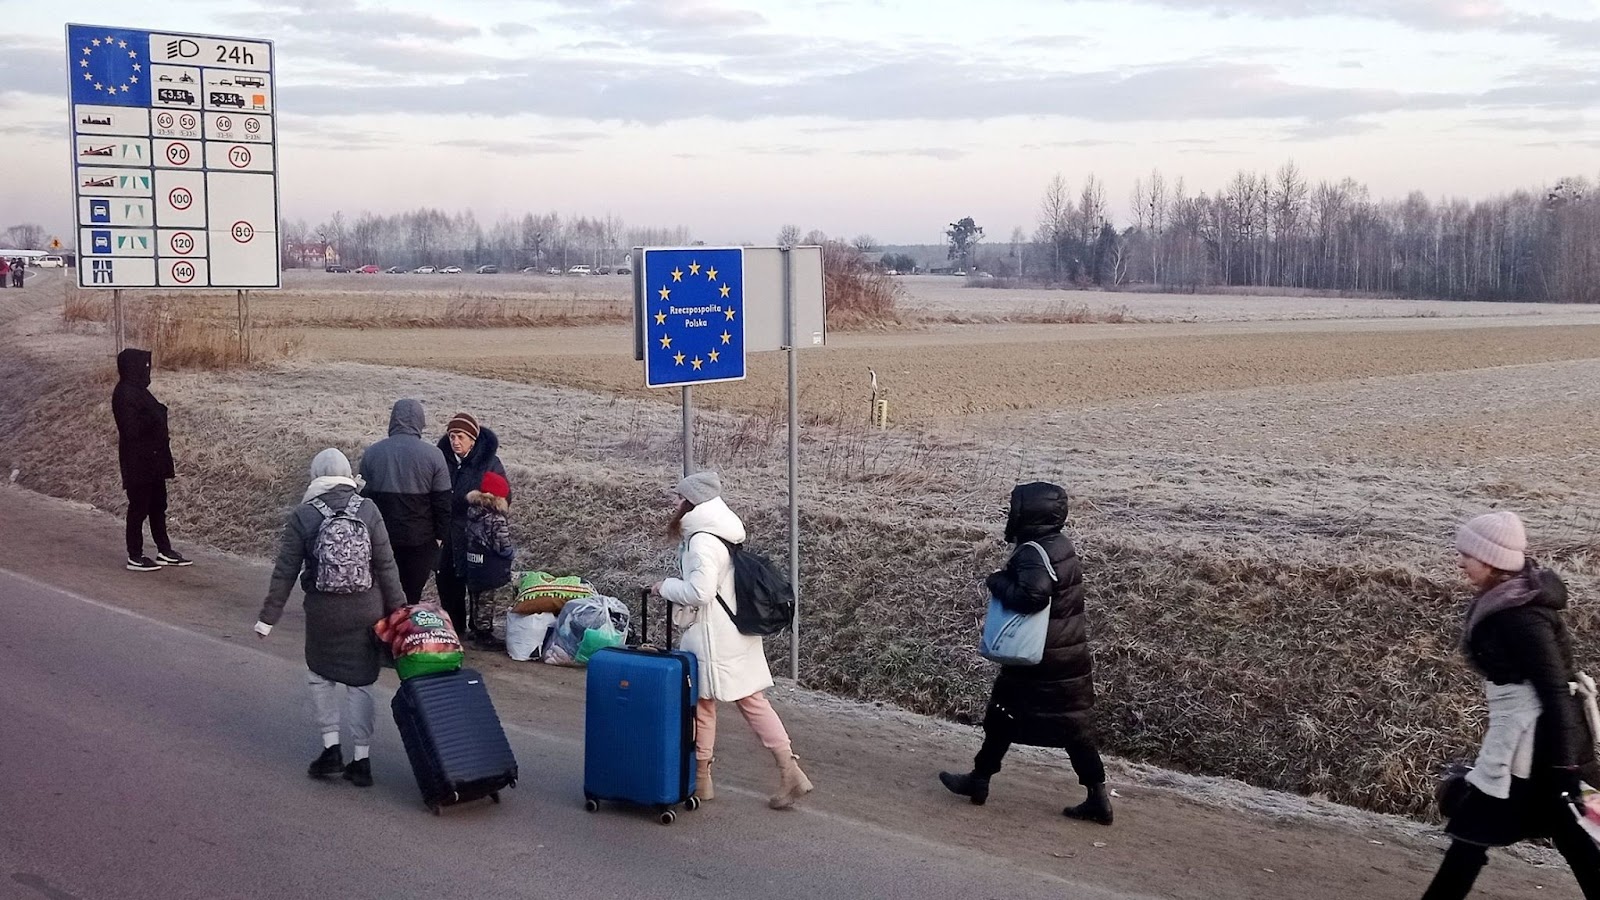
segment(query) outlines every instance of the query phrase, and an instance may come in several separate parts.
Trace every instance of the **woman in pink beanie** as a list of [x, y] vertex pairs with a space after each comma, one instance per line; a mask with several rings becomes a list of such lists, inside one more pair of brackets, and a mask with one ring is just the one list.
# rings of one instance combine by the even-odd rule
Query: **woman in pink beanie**
[[1487, 848], [1549, 837], [1568, 862], [1586, 898], [1600, 900], [1600, 849], [1580, 825], [1574, 813], [1581, 801], [1581, 780], [1600, 785], [1592, 733], [1574, 686], [1576, 676], [1571, 639], [1561, 615], [1567, 604], [1567, 590], [1561, 579], [1526, 556], [1527, 540], [1522, 522], [1513, 512], [1501, 511], [1478, 516], [1460, 526], [1455, 540], [1459, 566], [1476, 593], [1467, 611], [1461, 647], [1471, 665], [1484, 679], [1490, 725], [1472, 770], [1441, 793], [1441, 810], [1450, 817], [1447, 831], [1454, 840], [1423, 900], [1458, 900], [1467, 896], [1487, 859]]

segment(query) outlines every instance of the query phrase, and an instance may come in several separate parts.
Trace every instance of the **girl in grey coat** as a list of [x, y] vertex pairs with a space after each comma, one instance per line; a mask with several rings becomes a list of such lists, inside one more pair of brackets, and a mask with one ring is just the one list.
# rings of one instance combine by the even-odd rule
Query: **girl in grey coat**
[[[374, 723], [375, 708], [372, 688], [381, 667], [373, 626], [388, 613], [404, 605], [405, 599], [383, 518], [375, 503], [362, 502], [355, 513], [370, 533], [372, 587], [359, 593], [328, 594], [316, 591], [318, 563], [313, 551], [325, 516], [311, 503], [315, 500], [337, 513], [359, 497], [349, 461], [338, 449], [320, 451], [311, 464], [311, 481], [300, 504], [288, 516], [269, 589], [254, 630], [264, 639], [279, 620], [298, 576], [305, 595], [305, 652], [310, 687], [324, 749], [309, 768], [308, 775], [321, 779], [343, 772], [344, 778], [363, 788], [372, 784], [368, 755]], [[349, 731], [354, 746], [350, 762], [346, 766], [340, 744], [341, 724]], [[338, 686], [346, 687], [342, 713]]]

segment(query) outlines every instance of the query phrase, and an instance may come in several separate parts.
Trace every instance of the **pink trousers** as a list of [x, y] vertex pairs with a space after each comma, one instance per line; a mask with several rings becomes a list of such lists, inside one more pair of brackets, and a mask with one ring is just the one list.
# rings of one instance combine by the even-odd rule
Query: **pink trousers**
[[[767, 749], [775, 749], [790, 743], [790, 738], [782, 722], [762, 691], [735, 702], [744, 719]], [[713, 758], [717, 724], [717, 701], [710, 699], [700, 699], [696, 711], [696, 759], [708, 760]]]

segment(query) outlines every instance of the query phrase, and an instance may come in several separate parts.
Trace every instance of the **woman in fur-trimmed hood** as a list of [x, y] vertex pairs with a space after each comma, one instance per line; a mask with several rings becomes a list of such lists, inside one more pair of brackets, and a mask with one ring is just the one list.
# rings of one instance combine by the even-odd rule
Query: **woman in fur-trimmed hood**
[[1594, 738], [1581, 694], [1591, 690], [1577, 675], [1570, 636], [1562, 616], [1568, 597], [1562, 579], [1527, 556], [1527, 539], [1522, 521], [1513, 512], [1501, 511], [1476, 517], [1459, 526], [1456, 539], [1459, 566], [1475, 594], [1467, 611], [1461, 646], [1470, 664], [1484, 679], [1489, 725], [1473, 770], [1441, 792], [1441, 811], [1450, 817], [1447, 831], [1454, 840], [1423, 900], [1458, 900], [1467, 896], [1487, 859], [1487, 848], [1534, 838], [1550, 838], [1566, 859], [1586, 898], [1600, 899], [1600, 850], [1579, 823], [1575, 811], [1582, 803], [1581, 781], [1600, 782], [1595, 763]]

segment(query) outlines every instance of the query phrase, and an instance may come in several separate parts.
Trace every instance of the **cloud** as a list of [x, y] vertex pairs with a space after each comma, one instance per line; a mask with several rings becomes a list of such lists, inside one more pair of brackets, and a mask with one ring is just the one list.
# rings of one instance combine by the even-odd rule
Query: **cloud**
[[1081, 47], [1091, 43], [1085, 36], [1057, 34], [1055, 35], [1036, 35], [1020, 38], [1010, 42], [1016, 46], [1051, 49], [1064, 49]]
[[886, 157], [890, 158], [913, 157], [929, 158], [944, 161], [950, 161], [962, 158], [968, 155], [968, 151], [942, 147], [928, 147], [924, 148], [897, 149], [893, 150], [888, 149], [854, 150], [854, 155], [866, 157]]
[[1147, 4], [1173, 9], [1208, 12], [1221, 16], [1250, 16], [1267, 19], [1296, 20], [1321, 16], [1387, 21], [1426, 31], [1453, 31], [1486, 30], [1543, 36], [1572, 49], [1592, 50], [1600, 41], [1600, 18], [1579, 19], [1548, 14], [1517, 13], [1498, 0], [1142, 0]]
[[658, 32], [691, 31], [702, 33], [724, 30], [757, 27], [767, 24], [767, 17], [755, 11], [703, 0], [556, 0], [556, 4], [564, 9], [554, 15], [568, 25], [615, 27], [620, 23], [627, 28]]
[[1348, 137], [1372, 132], [1379, 128], [1377, 123], [1351, 119], [1321, 122], [1308, 122], [1290, 128], [1285, 136], [1288, 140], [1299, 141], [1314, 141], [1342, 137]]
[[[502, 66], [499, 74], [470, 77], [447, 84], [285, 85], [280, 92], [284, 106], [315, 114], [341, 114], [353, 108], [373, 112], [434, 112], [508, 116], [522, 113], [651, 124], [702, 117], [728, 121], [813, 117], [859, 122], [904, 121], [972, 121], [1012, 116], [1069, 116], [1103, 122], [1250, 119], [1324, 121], [1385, 112], [1450, 108], [1473, 104], [1473, 95], [1322, 87], [1286, 82], [1273, 67], [1257, 64], [1185, 64], [1125, 72], [1058, 73], [982, 66], [982, 78], [970, 63], [934, 56], [768, 83], [733, 78], [712, 66], [595, 60], [577, 57], [545, 56]], [[1544, 90], [1573, 93], [1558, 86], [1530, 90], [1529, 98]]]
[[[559, 154], [576, 152], [584, 141], [605, 136], [594, 133], [569, 133], [565, 139], [555, 135], [544, 135], [539, 137], [523, 139], [505, 138], [459, 138], [436, 142], [436, 146], [457, 148], [515, 157], [531, 155]], [[574, 139], [571, 134], [582, 134]]]
[[338, 36], [345, 42], [355, 46], [362, 41], [349, 41], [350, 36], [366, 39], [420, 39], [447, 43], [480, 36], [483, 30], [475, 25], [444, 20], [435, 16], [360, 5], [352, 0], [330, 0], [326, 2], [311, 0], [276, 0], [260, 11], [225, 14], [221, 19], [255, 29], [280, 33], [286, 31], [315, 36]]
[[0, 35], [0, 93], [42, 94], [64, 96], [67, 89], [64, 54], [59, 46], [52, 48], [41, 47], [23, 39], [7, 35]]
[[495, 35], [506, 38], [516, 38], [536, 34], [539, 30], [533, 26], [518, 22], [505, 21], [497, 24], [491, 29]]

